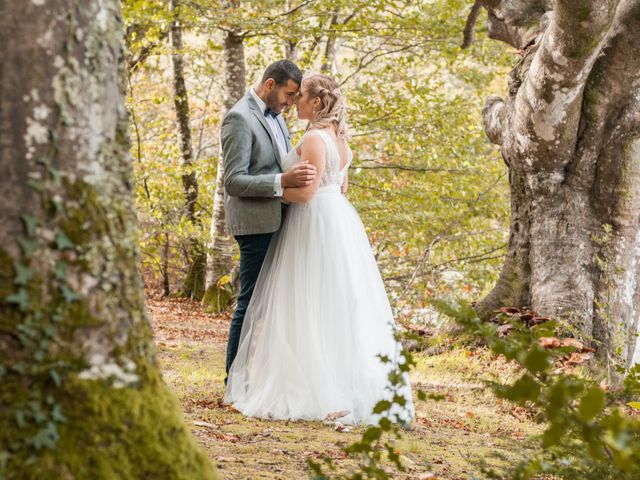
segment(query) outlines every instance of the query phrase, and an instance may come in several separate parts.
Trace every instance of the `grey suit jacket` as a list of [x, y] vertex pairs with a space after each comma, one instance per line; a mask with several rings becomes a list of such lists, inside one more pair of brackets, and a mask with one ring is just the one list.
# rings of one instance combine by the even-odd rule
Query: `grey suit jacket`
[[[224, 170], [225, 206], [225, 222], [228, 233], [232, 235], [241, 235], [273, 232], [279, 229], [281, 221], [282, 205], [280, 197], [275, 197], [274, 185], [276, 175], [282, 172], [280, 153], [270, 127], [253, 97], [249, 93], [239, 100], [225, 116], [221, 126], [221, 140]], [[276, 118], [284, 136], [288, 152], [291, 148], [290, 136], [281, 115]]]

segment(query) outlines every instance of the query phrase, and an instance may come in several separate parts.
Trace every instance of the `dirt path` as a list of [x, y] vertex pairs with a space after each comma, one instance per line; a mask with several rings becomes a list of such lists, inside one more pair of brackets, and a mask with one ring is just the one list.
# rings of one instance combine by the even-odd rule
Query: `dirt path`
[[[287, 422], [250, 419], [221, 404], [223, 393], [224, 361], [229, 317], [207, 314], [198, 303], [177, 299], [163, 299], [150, 293], [147, 303], [154, 327], [156, 344], [165, 380], [181, 401], [186, 421], [191, 425], [193, 433], [218, 467], [221, 477], [225, 479], [301, 479], [311, 477], [307, 468], [308, 459], [327, 455], [336, 460], [346, 457], [339, 447], [358, 439], [363, 429], [357, 428], [347, 432], [337, 432], [333, 426], [315, 422]], [[418, 366], [411, 376], [414, 386], [446, 395], [444, 401], [418, 402], [417, 407], [417, 423], [397, 445], [408, 471], [401, 473], [389, 468], [394, 479], [469, 479], [480, 475], [479, 458], [494, 466], [511, 463], [527, 454], [525, 436], [537, 429], [524, 412], [498, 400], [483, 387], [481, 380], [511, 374], [510, 369], [491, 359], [485, 351], [454, 350], [437, 356], [418, 355]], [[341, 462], [348, 466], [350, 461], [346, 459]]]

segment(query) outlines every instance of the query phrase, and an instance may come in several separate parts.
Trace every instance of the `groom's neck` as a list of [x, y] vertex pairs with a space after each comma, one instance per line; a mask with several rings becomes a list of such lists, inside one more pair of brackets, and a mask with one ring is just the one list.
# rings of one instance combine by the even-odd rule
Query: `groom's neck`
[[267, 103], [268, 92], [267, 92], [265, 87], [264, 84], [258, 84], [254, 89], [257, 95], [263, 102]]

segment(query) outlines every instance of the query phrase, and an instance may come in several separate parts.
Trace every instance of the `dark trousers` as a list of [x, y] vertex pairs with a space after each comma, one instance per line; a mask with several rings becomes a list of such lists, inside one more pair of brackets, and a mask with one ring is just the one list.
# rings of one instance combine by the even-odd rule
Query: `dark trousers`
[[239, 274], [240, 286], [240, 291], [237, 302], [237, 306], [232, 318], [229, 333], [226, 362], [226, 373], [228, 373], [237, 354], [242, 327], [246, 311], [271, 240], [273, 233], [267, 233], [263, 234], [242, 235], [234, 236], [240, 247], [240, 270]]

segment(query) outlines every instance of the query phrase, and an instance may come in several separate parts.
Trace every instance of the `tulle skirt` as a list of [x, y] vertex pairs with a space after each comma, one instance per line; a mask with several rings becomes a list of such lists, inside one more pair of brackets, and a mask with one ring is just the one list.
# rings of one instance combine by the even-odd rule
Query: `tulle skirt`
[[[394, 337], [395, 325], [385, 289], [363, 225], [354, 208], [340, 192], [338, 184], [321, 188], [308, 204], [289, 205], [281, 230], [272, 240], [244, 320], [238, 353], [229, 374], [225, 400], [248, 416], [276, 419], [323, 419], [334, 412], [349, 412], [338, 421], [345, 423], [376, 424], [380, 417], [372, 413], [376, 402], [392, 397], [388, 384], [388, 371], [402, 361], [400, 345]], [[406, 386], [399, 392], [407, 401], [407, 406], [393, 412], [408, 424], [413, 418], [413, 405], [408, 377], [404, 375]], [[380, 355], [388, 357], [391, 362], [383, 363]]]

